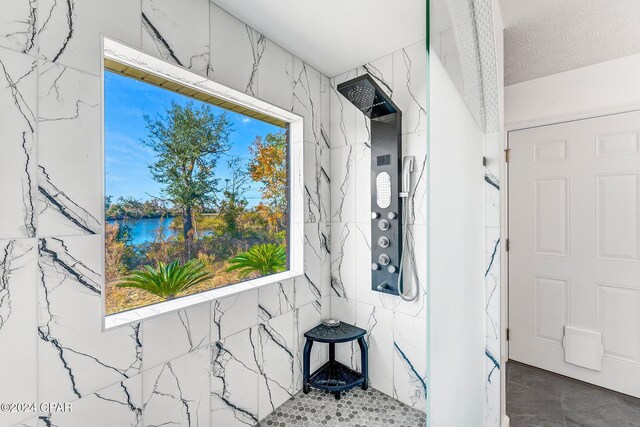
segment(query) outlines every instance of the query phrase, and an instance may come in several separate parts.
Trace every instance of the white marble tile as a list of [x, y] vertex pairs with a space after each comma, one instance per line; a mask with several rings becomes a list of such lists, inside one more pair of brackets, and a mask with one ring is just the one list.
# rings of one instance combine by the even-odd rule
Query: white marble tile
[[485, 293], [486, 297], [485, 306], [486, 337], [485, 348], [485, 376], [487, 392], [487, 415], [495, 414], [499, 409], [500, 365], [500, 324], [501, 320], [500, 313], [500, 228], [485, 228], [486, 243], [485, 256]]
[[68, 66], [96, 75], [100, 74], [102, 53], [101, 48], [101, 34], [114, 38], [135, 47], [140, 47], [141, 33], [141, 8], [140, 1], [120, 0], [114, 0], [106, 2], [97, 2], [90, 0], [70, 0], [66, 1], [50, 0], [39, 0], [37, 18], [39, 53], [42, 57], [49, 61]]
[[152, 426], [173, 425], [206, 427], [210, 425], [210, 352], [209, 347], [203, 347], [198, 350], [154, 368], [143, 373], [143, 417], [145, 426]]
[[[390, 396], [393, 396], [393, 311], [379, 307], [361, 303], [357, 303], [356, 310], [356, 326], [367, 330], [366, 340], [368, 351], [368, 360], [369, 380], [370, 386]], [[361, 372], [361, 361], [359, 348], [356, 346], [357, 351], [356, 362], [356, 368]]]
[[261, 420], [293, 396], [295, 375], [294, 374], [294, 329], [293, 324], [294, 312], [289, 312], [280, 316], [259, 324], [258, 329], [259, 344], [258, 349], [258, 361], [259, 371], [258, 380], [259, 408], [258, 413]]
[[211, 3], [210, 10], [210, 37], [211, 59], [215, 81], [231, 88], [254, 96], [258, 95], [258, 85], [261, 60], [267, 45], [266, 38], [219, 7]]
[[304, 142], [304, 189], [305, 211], [305, 222], [309, 223], [325, 221], [329, 220], [331, 195], [330, 194], [330, 175], [329, 177], [330, 150], [314, 143]]
[[0, 188], [0, 199], [4, 201], [0, 214], [0, 238], [36, 237], [36, 212], [35, 208], [36, 176], [35, 134], [37, 123], [36, 113], [37, 91], [37, 63], [32, 57], [0, 48], [0, 118], [0, 138], [2, 142], [2, 155], [0, 159], [0, 180], [3, 184]]
[[257, 325], [214, 343], [211, 348], [211, 426], [227, 427], [254, 425], [258, 423], [258, 379], [259, 371], [257, 354], [258, 338]]
[[486, 161], [484, 178], [485, 182], [485, 225], [488, 227], [500, 227], [500, 165], [504, 154], [501, 148], [501, 141], [502, 135], [499, 133], [494, 133], [486, 136], [485, 141], [485, 157]]
[[293, 107], [293, 55], [282, 48], [270, 40], [266, 38], [264, 51], [259, 64], [258, 81], [258, 97], [281, 108], [292, 111]]
[[427, 59], [426, 42], [423, 40], [393, 53], [393, 100], [402, 112], [402, 133], [408, 133], [427, 130], [427, 78]]
[[36, 41], [37, 31], [36, 27], [37, 5], [37, 0], [7, 0], [2, 3], [2, 15], [0, 18], [0, 46], [5, 47], [23, 53], [36, 54]]
[[91, 419], [91, 426], [100, 427], [120, 426], [125, 427], [142, 427], [142, 374], [130, 378], [93, 393], [73, 402], [71, 412], [60, 412], [50, 411], [41, 415], [41, 425], [46, 426], [85, 427]]
[[371, 214], [372, 210], [371, 199], [372, 190], [371, 177], [371, 148], [369, 144], [362, 143], [354, 144], [355, 182], [355, 222], [366, 223], [371, 221]]
[[388, 96], [393, 97], [394, 82], [393, 75], [393, 54], [389, 54], [374, 60], [362, 66], [363, 72], [367, 72]]
[[355, 223], [331, 223], [331, 231], [331, 294], [342, 298], [355, 299], [356, 287], [356, 281], [358, 280], [355, 275], [355, 265], [353, 261], [353, 257], [355, 253], [356, 227]]
[[350, 104], [337, 90], [336, 78], [330, 80], [329, 104], [330, 102], [330, 123], [329, 136], [331, 148], [342, 147], [352, 143], [355, 139], [355, 111]]
[[[37, 341], [36, 294], [37, 266], [37, 248], [35, 239], [26, 239], [22, 240], [0, 240], [0, 348], [11, 350], [0, 351], [0, 383], [11, 387], [0, 387], [0, 402], [37, 402], [37, 371], [33, 368], [37, 365], [36, 345]], [[0, 425], [10, 425], [27, 419], [33, 414], [1, 411], [0, 416]]]
[[[302, 388], [303, 351], [306, 340], [304, 337], [304, 333], [316, 326], [321, 322], [322, 316], [322, 309], [320, 300], [296, 309], [294, 313], [294, 373], [295, 379], [294, 383], [295, 387], [294, 393], [298, 391]], [[312, 349], [310, 359], [310, 369], [312, 373], [323, 365], [328, 359], [328, 350], [326, 345], [316, 344]]]
[[254, 326], [258, 323], [258, 290], [256, 289], [225, 297], [212, 302], [211, 309], [212, 322], [211, 325], [211, 342], [227, 337], [247, 328]]
[[38, 363], [39, 397], [41, 401], [70, 402], [140, 373], [142, 366], [142, 341], [140, 324], [133, 324], [101, 333], [102, 280], [101, 275], [101, 235], [91, 236], [75, 236], [62, 239], [48, 238], [39, 240], [38, 325], [39, 344], [38, 349]]
[[141, 22], [142, 26], [142, 48], [146, 51], [167, 61], [177, 64], [203, 76], [209, 77], [213, 76], [209, 55], [209, 12], [210, 2], [206, 0], [184, 0], [180, 2], [176, 2], [169, 0], [142, 0]]
[[41, 62], [40, 67], [38, 122], [38, 236], [52, 236], [90, 234], [98, 233], [102, 230], [100, 221], [102, 205], [100, 185], [101, 157], [100, 128], [101, 124], [100, 101], [100, 78], [49, 62]]
[[408, 218], [410, 224], [427, 224], [428, 209], [427, 184], [428, 175], [427, 150], [427, 134], [425, 130], [417, 132], [403, 135], [403, 156], [415, 156], [414, 167], [411, 177], [410, 195], [407, 202], [408, 208]]
[[331, 210], [331, 216], [330, 220], [333, 222], [351, 222], [355, 221], [356, 202], [356, 172], [355, 168], [356, 148], [352, 145], [333, 148], [331, 150]]
[[182, 309], [176, 312], [146, 320], [142, 324], [144, 340], [144, 349], [143, 368], [147, 370], [158, 365], [199, 349], [210, 344], [209, 336], [210, 328], [210, 304], [202, 304]]
[[323, 296], [322, 289], [328, 278], [329, 230], [325, 223], [304, 224], [304, 276], [295, 278], [295, 307], [297, 308], [317, 300]]
[[294, 56], [293, 79], [294, 87], [293, 112], [300, 115], [304, 118], [304, 140], [321, 146], [320, 123], [320, 73], [308, 64], [295, 57]]
[[372, 262], [371, 255], [371, 223], [354, 223], [354, 243], [353, 260], [355, 272], [356, 301], [371, 305], [392, 309], [397, 303], [397, 297], [389, 294], [372, 290], [372, 281], [371, 266]]
[[426, 319], [409, 316], [395, 312], [394, 317], [394, 378], [393, 385], [395, 398], [406, 404], [426, 412], [427, 374], [426, 364], [427, 360], [427, 336]]
[[[333, 295], [331, 297], [331, 311], [332, 317], [349, 324], [355, 325], [356, 321], [356, 302]], [[357, 369], [359, 363], [360, 353], [356, 341], [351, 341], [351, 342], [336, 344], [336, 360], [341, 363], [353, 369]], [[320, 345], [327, 345], [325, 344], [317, 344]]]
[[427, 313], [426, 283], [427, 279], [427, 230], [426, 225], [417, 225], [409, 225], [408, 230], [407, 240], [404, 248], [405, 252], [403, 282], [406, 295], [410, 295], [417, 286], [418, 290], [416, 299], [412, 301], [405, 301], [398, 297], [396, 299], [395, 311], [424, 319], [426, 319]]
[[40, 421], [41, 421], [39, 417], [34, 417], [16, 424], [12, 424], [11, 427], [40, 427]]
[[286, 313], [293, 312], [295, 299], [294, 290], [294, 279], [290, 279], [259, 288], [258, 301], [258, 317], [260, 321], [267, 321]]
[[320, 79], [320, 116], [319, 123], [320, 145], [324, 148], [331, 148], [331, 98], [332, 94], [331, 81], [327, 76], [321, 74]]

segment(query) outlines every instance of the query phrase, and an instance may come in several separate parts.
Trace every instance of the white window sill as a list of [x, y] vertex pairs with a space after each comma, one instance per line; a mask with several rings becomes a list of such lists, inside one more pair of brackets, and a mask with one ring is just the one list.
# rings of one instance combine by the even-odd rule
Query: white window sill
[[283, 272], [270, 275], [250, 280], [236, 284], [214, 289], [196, 294], [186, 296], [163, 302], [127, 311], [106, 316], [104, 318], [103, 331], [114, 328], [143, 321], [155, 317], [180, 310], [189, 307], [210, 302], [217, 299], [251, 290], [270, 285], [274, 285], [278, 282], [302, 276], [302, 273], [290, 270]]

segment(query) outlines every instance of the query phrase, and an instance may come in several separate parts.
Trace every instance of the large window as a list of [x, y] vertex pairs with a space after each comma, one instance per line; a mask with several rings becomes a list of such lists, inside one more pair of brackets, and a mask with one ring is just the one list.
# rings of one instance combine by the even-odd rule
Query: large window
[[235, 105], [219, 103], [213, 97], [155, 76], [110, 61], [104, 75], [105, 129], [105, 313], [112, 314], [284, 271], [288, 268], [289, 189], [288, 154], [289, 148], [286, 124]]

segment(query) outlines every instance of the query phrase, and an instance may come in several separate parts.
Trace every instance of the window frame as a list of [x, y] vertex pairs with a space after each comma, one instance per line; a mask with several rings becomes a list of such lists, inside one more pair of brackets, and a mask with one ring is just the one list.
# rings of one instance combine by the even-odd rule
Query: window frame
[[[271, 285], [275, 286], [278, 282], [302, 276], [304, 263], [304, 201], [303, 120], [301, 116], [257, 98], [215, 82], [177, 65], [170, 63], [115, 40], [102, 35], [101, 82], [101, 105], [100, 170], [102, 211], [101, 258], [101, 316], [102, 332], [200, 304], [205, 304], [217, 299]], [[105, 242], [106, 215], [104, 201], [106, 188], [105, 169], [105, 80], [105, 60], [113, 61], [169, 81], [184, 87], [210, 96], [256, 114], [258, 119], [264, 115], [286, 124], [287, 152], [287, 203], [288, 219], [287, 242], [287, 270], [282, 272], [231, 284], [201, 292], [108, 315], [106, 311]]]

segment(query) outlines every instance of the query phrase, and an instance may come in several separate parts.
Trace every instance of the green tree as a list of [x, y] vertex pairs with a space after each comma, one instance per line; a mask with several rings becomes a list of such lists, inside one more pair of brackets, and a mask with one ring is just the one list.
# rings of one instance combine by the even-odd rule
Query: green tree
[[191, 249], [193, 236], [193, 215], [195, 209], [202, 208], [214, 202], [217, 189], [218, 179], [214, 173], [217, 161], [223, 153], [229, 150], [229, 135], [233, 131], [231, 123], [226, 113], [216, 115], [208, 105], [197, 107], [191, 102], [183, 106], [173, 103], [164, 114], [155, 119], [145, 116], [148, 135], [143, 142], [156, 153], [156, 161], [149, 167], [154, 179], [164, 185], [163, 192], [167, 200], [180, 209], [183, 217], [183, 228], [182, 233], [186, 243], [189, 257]]
[[257, 136], [249, 150], [253, 156], [249, 164], [249, 169], [250, 175], [253, 180], [262, 184], [262, 197], [271, 211], [272, 221], [276, 224], [278, 229], [282, 229], [284, 225], [284, 215], [287, 205], [287, 154], [286, 133], [284, 132], [266, 134], [265, 139]]
[[220, 202], [218, 208], [219, 213], [224, 225], [224, 231], [232, 236], [236, 237], [239, 235], [238, 222], [241, 215], [245, 212], [248, 202], [245, 195], [249, 187], [248, 183], [250, 179], [246, 169], [246, 166], [240, 157], [234, 156], [227, 161], [227, 167], [231, 174], [231, 177], [225, 179], [225, 185], [222, 193], [223, 197]]

